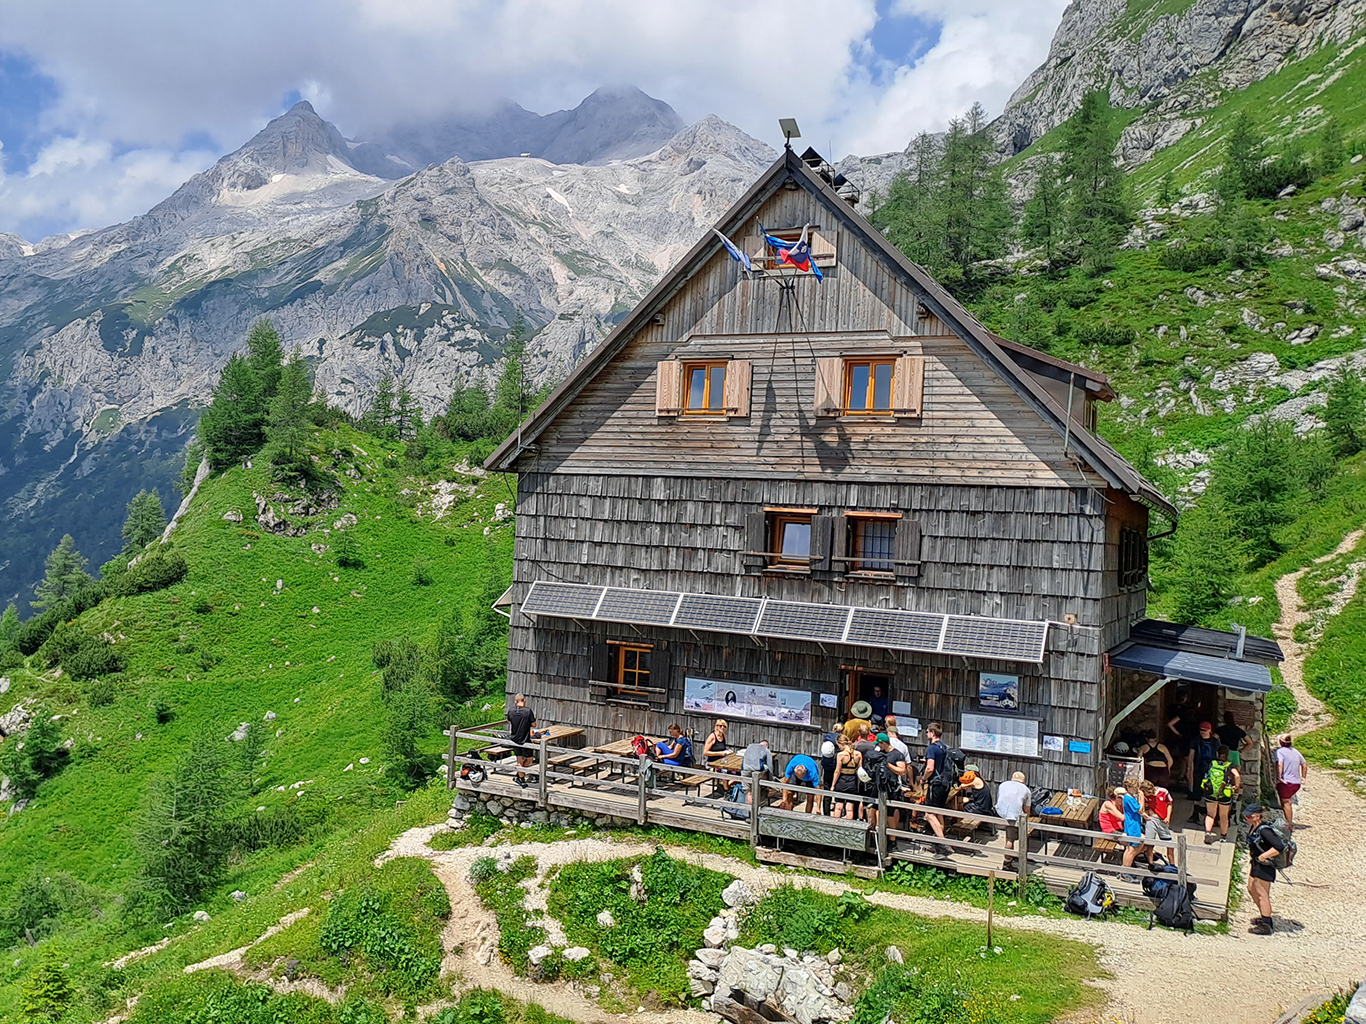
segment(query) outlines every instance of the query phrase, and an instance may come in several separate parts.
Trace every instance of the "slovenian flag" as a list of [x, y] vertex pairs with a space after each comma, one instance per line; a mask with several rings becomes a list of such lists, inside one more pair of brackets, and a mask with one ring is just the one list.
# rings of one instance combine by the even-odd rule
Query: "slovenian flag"
[[809, 223], [803, 227], [800, 238], [796, 241], [785, 240], [764, 232], [765, 243], [774, 249], [776, 258], [779, 263], [791, 266], [802, 272], [813, 273], [818, 280], [823, 280], [823, 274], [812, 258], [808, 241]]
[[752, 271], [752, 264], [750, 256], [742, 251], [726, 236], [717, 229], [713, 230], [733, 259], [740, 263], [745, 271]]

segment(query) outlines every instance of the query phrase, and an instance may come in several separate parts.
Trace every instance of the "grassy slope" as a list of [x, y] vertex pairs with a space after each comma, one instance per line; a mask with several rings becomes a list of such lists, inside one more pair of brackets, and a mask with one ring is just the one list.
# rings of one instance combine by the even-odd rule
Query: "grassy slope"
[[[383, 778], [383, 707], [369, 652], [374, 641], [405, 635], [426, 641], [447, 612], [468, 610], [483, 597], [490, 576], [505, 577], [511, 560], [512, 520], [492, 521], [496, 503], [512, 504], [510, 485], [501, 478], [474, 479], [448, 470], [441, 477], [479, 485], [476, 493], [439, 521], [415, 516], [409, 505], [423, 488], [399, 462], [383, 463], [390, 450], [366, 435], [344, 430], [335, 443], [364, 449], [365, 480], [351, 481], [330, 521], [350, 511], [365, 569], [338, 570], [329, 551], [318, 556], [310, 545], [330, 539], [316, 532], [296, 539], [263, 533], [254, 521], [253, 491], [276, 494], [263, 469], [235, 469], [207, 481], [173, 539], [192, 567], [185, 581], [163, 592], [106, 602], [81, 618], [82, 627], [119, 636], [129, 662], [114, 704], [90, 708], [80, 687], [53, 674], [14, 673], [10, 699], [39, 696], [70, 719], [76, 759], [21, 813], [0, 821], [0, 858], [6, 878], [18, 877], [34, 864], [46, 871], [68, 871], [99, 890], [106, 907], [105, 923], [88, 929], [82, 958], [94, 964], [156, 937], [122, 932], [113, 900], [135, 871], [128, 825], [151, 777], [168, 770], [200, 729], [224, 736], [245, 720], [267, 730], [264, 757], [247, 809], [299, 801], [328, 806], [328, 832], [313, 844], [284, 851], [263, 851], [238, 864], [205, 908], [242, 917], [225, 895], [237, 887], [254, 894], [285, 871], [324, 851], [371, 820], [376, 808], [393, 807], [396, 794]], [[30, 957], [24, 954], [20, 967], [0, 963], [0, 1018], [9, 1009]], [[415, 558], [430, 559], [434, 584], [418, 587], [410, 581]], [[171, 700], [176, 717], [159, 726], [148, 702], [157, 695]], [[204, 650], [221, 660], [207, 672], [199, 667]], [[259, 914], [235, 938], [259, 935]], [[223, 513], [235, 510], [247, 517], [241, 524], [223, 520]], [[213, 609], [200, 614], [191, 607], [207, 595]], [[429, 817], [441, 812], [439, 798], [424, 805]], [[428, 749], [438, 750], [444, 740], [433, 734]], [[371, 840], [382, 846], [390, 832]]]

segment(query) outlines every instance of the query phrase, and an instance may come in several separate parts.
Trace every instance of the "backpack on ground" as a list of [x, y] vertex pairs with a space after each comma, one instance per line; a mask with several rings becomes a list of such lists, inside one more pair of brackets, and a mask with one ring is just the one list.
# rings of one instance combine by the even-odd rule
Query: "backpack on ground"
[[[1154, 921], [1166, 927], [1179, 929], [1193, 934], [1195, 920], [1193, 900], [1196, 884], [1189, 881], [1184, 888], [1175, 880], [1165, 881], [1165, 887], [1150, 916], [1148, 928], [1151, 929]], [[1159, 883], [1165, 880], [1155, 880]]]
[[1226, 800], [1231, 798], [1233, 794], [1232, 781], [1232, 767], [1231, 762], [1213, 761], [1207, 771], [1201, 785], [1201, 789], [1205, 796], [1220, 800]]
[[1103, 915], [1114, 908], [1114, 896], [1107, 883], [1094, 872], [1087, 872], [1067, 895], [1063, 908], [1068, 912], [1088, 919]]
[[729, 804], [721, 809], [722, 816], [737, 820], [748, 821], [750, 816], [750, 808], [746, 801], [746, 793], [744, 783], [736, 782], [731, 785], [724, 799]]
[[[476, 786], [486, 780], [487, 773], [482, 763], [476, 764], [465, 763], [460, 767], [459, 778]], [[478, 750], [471, 750], [467, 756], [479, 762], [483, 761], [482, 756]]]
[[1283, 848], [1271, 862], [1278, 869], [1282, 870], [1293, 866], [1297, 851], [1297, 845], [1283, 819], [1272, 822], [1263, 822], [1256, 830], [1268, 829], [1278, 837], [1283, 844]]
[[1156, 904], [1160, 903], [1171, 886], [1176, 884], [1173, 880], [1155, 875], [1142, 878], [1141, 887], [1144, 894]]

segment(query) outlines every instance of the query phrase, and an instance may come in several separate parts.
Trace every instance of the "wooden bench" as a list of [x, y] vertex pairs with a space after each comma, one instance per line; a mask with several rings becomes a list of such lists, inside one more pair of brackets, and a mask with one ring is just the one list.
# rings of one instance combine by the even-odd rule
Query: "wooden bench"
[[549, 765], [575, 775], [586, 774], [591, 771], [596, 774], [600, 763], [597, 758], [576, 753], [565, 753], [549, 759]]
[[711, 776], [696, 773], [696, 769], [691, 766], [675, 766], [656, 763], [654, 767], [661, 776], [672, 776], [672, 783], [681, 786], [686, 794], [689, 790], [697, 789], [699, 797], [702, 787], [712, 780]]

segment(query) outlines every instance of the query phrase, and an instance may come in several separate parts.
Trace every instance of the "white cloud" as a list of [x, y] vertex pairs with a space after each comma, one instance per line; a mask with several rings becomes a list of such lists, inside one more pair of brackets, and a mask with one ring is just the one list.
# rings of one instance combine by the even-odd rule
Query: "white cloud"
[[[506, 96], [540, 112], [573, 105], [598, 85], [632, 83], [671, 103], [686, 120], [713, 113], [775, 143], [777, 116], [797, 116], [809, 141], [831, 155], [901, 149], [919, 129], [939, 129], [977, 98], [997, 113], [1014, 86], [1041, 60], [1066, 0], [898, 0], [900, 11], [942, 25], [938, 43], [913, 65], [874, 79], [867, 70], [867, 38], [875, 23], [875, 0], [695, 0], [681, 5], [628, 0], [239, 0], [232, 4], [187, 4], [180, 0], [0, 0], [0, 51], [23, 53], [60, 85], [60, 100], [43, 117], [49, 220], [87, 228], [140, 213], [210, 158], [205, 152], [180, 153], [185, 137], [207, 134], [226, 152], [240, 144], [279, 110], [283, 96], [297, 91], [350, 136], [403, 119], [420, 120]], [[33, 168], [0, 184], [0, 231], [18, 224], [12, 203], [44, 205]]]

